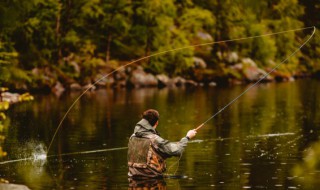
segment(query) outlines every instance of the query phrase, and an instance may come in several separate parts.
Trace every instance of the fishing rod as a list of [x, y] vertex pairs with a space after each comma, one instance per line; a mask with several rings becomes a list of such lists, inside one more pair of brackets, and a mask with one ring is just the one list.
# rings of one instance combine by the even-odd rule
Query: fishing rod
[[292, 53], [282, 61], [275, 66], [272, 70], [267, 73], [257, 81], [246, 89], [236, 97], [227, 104], [221, 109], [210, 117], [196, 128], [193, 130], [197, 131], [201, 129], [205, 124], [216, 116], [223, 111], [232, 104], [237, 101], [237, 100], [251, 89], [257, 85], [268, 76], [273, 72], [282, 64], [287, 61], [292, 57], [304, 46], [305, 46], [314, 35], [317, 27], [313, 26], [313, 31], [309, 38], [298, 48]]

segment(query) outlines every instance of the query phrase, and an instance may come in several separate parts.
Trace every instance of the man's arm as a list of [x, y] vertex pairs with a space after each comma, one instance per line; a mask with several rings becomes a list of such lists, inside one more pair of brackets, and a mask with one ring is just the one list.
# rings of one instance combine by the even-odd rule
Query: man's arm
[[187, 146], [187, 142], [191, 139], [196, 135], [196, 131], [195, 130], [191, 130], [187, 133], [186, 137], [184, 137], [178, 142], [171, 142], [160, 137], [159, 137], [155, 139], [157, 148], [155, 147], [160, 153], [166, 157], [176, 156], [180, 156], [183, 152], [186, 146]]

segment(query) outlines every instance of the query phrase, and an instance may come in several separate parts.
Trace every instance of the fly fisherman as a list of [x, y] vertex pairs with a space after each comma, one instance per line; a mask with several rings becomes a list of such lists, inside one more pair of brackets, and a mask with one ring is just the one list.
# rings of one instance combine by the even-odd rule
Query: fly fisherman
[[158, 132], [155, 130], [158, 125], [159, 115], [158, 111], [150, 109], [142, 113], [142, 118], [136, 125], [133, 133], [129, 140], [128, 147], [128, 165], [129, 169], [128, 176], [133, 179], [159, 178], [163, 178], [163, 174], [166, 170], [166, 166], [165, 159], [174, 156], [181, 156], [186, 146], [188, 141], [196, 135], [196, 131], [192, 130], [188, 131], [187, 135], [178, 142], [170, 142], [160, 137]]

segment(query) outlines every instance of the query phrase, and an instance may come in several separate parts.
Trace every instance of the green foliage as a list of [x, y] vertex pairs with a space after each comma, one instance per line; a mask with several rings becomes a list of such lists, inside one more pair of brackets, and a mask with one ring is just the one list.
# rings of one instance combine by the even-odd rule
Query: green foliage
[[26, 81], [30, 81], [30, 77], [28, 76], [26, 72], [21, 69], [17, 67], [17, 61], [18, 53], [16, 52], [7, 52], [7, 48], [3, 42], [2, 44], [0, 40], [0, 85], [2, 85], [4, 83], [8, 83], [12, 81], [17, 82]]
[[299, 164], [296, 165], [293, 169], [292, 173], [296, 176], [302, 177], [303, 175], [303, 180], [300, 181], [306, 186], [304, 187], [311, 187], [309, 188], [315, 187], [319, 185], [318, 175], [316, 175], [320, 169], [320, 163], [319, 159], [320, 153], [320, 143], [318, 142], [313, 144], [310, 148], [306, 150], [303, 157], [303, 161]]
[[[9, 102], [0, 102], [0, 111], [4, 111], [8, 109], [9, 107]], [[0, 119], [0, 120], [4, 120], [5, 118], [5, 114], [4, 116], [2, 112], [0, 112], [1, 115], [2, 113], [1, 118], [3, 119]]]
[[[251, 52], [249, 56], [256, 60], [259, 64], [260, 62], [260, 66], [264, 67], [268, 66], [268, 64], [272, 59], [273, 61], [277, 52], [277, 48], [275, 40], [273, 37], [265, 37], [263, 38], [256, 38], [252, 40], [251, 45]], [[250, 35], [254, 36], [263, 35], [265, 31], [269, 31], [268, 30], [264, 25], [260, 24], [255, 24], [257, 25], [252, 25], [252, 26], [249, 31]]]
[[[215, 41], [240, 38], [299, 28], [314, 25], [319, 26], [319, 2], [310, 0], [303, 1], [293, 0], [270, 0], [262, 1], [248, 0], [244, 1], [238, 0], [185, 0], [181, 1], [171, 0], [94, 0], [90, 1], [82, 0], [77, 1], [47, 0], [31, 0], [27, 1], [0, 1], [0, 84], [15, 80], [28, 84], [38, 80], [36, 76], [30, 77], [29, 73], [36, 68], [43, 72], [46, 68], [62, 71], [58, 75], [65, 75], [73, 80], [79, 80], [84, 81], [98, 73], [101, 67], [113, 68], [111, 60], [118, 60], [123, 63], [159, 52], [199, 43], [208, 42], [198, 37], [199, 32], [209, 35]], [[211, 68], [217, 68], [222, 60], [218, 59], [217, 53], [228, 54], [228, 52], [237, 52], [240, 57], [250, 57], [261, 67], [271, 67], [270, 62], [280, 62], [294, 51], [311, 31], [285, 33], [273, 36], [215, 44], [212, 48], [208, 46], [205, 52], [197, 48], [186, 49], [147, 59], [141, 63], [146, 69], [154, 73], [164, 73], [168, 75], [182, 75], [193, 66], [193, 55], [203, 55]], [[298, 54], [290, 59], [282, 69], [291, 73], [302, 71], [307, 72], [319, 70], [319, 35], [318, 35]], [[78, 71], [66, 59], [72, 56], [79, 67]], [[50, 79], [54, 81], [61, 77], [57, 76]]]

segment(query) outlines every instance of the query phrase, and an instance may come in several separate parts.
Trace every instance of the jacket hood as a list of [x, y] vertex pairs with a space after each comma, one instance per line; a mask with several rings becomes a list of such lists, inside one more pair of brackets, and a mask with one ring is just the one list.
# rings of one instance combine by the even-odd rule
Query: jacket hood
[[143, 119], [139, 121], [136, 125], [134, 131], [135, 136], [140, 137], [141, 137], [152, 134], [158, 134], [156, 130], [152, 127], [146, 119]]

